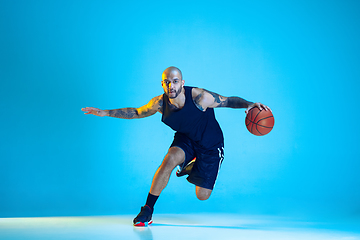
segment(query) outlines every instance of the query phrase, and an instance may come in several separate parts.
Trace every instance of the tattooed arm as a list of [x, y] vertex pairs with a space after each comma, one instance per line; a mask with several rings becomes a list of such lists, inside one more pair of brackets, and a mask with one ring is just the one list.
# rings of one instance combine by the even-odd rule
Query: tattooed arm
[[142, 118], [150, 116], [156, 113], [157, 112], [161, 112], [162, 110], [162, 105], [163, 101], [162, 99], [162, 95], [155, 97], [149, 101], [149, 103], [139, 108], [124, 108], [109, 110], [103, 110], [96, 108], [90, 107], [82, 108], [82, 112], [83, 111], [87, 114], [92, 114], [94, 115], [104, 117], [102, 116], [107, 116], [125, 119], [129, 119]]
[[252, 108], [257, 107], [261, 109], [263, 108], [266, 110], [270, 110], [270, 108], [260, 103], [255, 103], [251, 102], [239, 97], [225, 97], [218, 94], [204, 89], [194, 88], [192, 94], [195, 105], [201, 110], [204, 111], [208, 108], [226, 107], [231, 108], [247, 108], [246, 112]]

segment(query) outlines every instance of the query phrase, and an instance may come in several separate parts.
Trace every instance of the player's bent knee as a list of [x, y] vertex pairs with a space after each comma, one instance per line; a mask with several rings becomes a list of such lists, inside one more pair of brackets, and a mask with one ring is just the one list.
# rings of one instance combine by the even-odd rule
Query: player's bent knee
[[202, 196], [204, 195], [198, 196], [197, 194], [197, 198], [202, 201], [208, 200], [207, 199], [211, 196]]
[[169, 151], [165, 157], [162, 165], [165, 167], [173, 169], [178, 165], [185, 161], [185, 154], [182, 149], [175, 147], [177, 148], [170, 148]]
[[199, 200], [203, 201], [209, 199], [210, 196], [212, 192], [212, 190], [198, 187], [196, 187], [196, 195]]
[[173, 169], [178, 165], [177, 162], [178, 162], [176, 158], [176, 157], [173, 156], [168, 154], [164, 159], [162, 164], [163, 166], [163, 167], [171, 169]]

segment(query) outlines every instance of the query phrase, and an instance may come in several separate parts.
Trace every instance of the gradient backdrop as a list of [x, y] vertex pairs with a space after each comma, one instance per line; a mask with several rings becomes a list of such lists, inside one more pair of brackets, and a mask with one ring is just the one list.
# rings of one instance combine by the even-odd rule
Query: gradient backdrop
[[162, 94], [161, 72], [169, 66], [178, 66], [182, 71], [187, 85], [202, 87], [226, 96], [239, 96], [251, 101], [260, 101], [272, 108], [275, 118], [275, 127], [269, 135], [262, 137], [253, 136], [246, 130], [244, 109], [216, 109], [216, 116], [225, 134], [225, 159], [213, 194], [207, 202], [196, 200], [194, 187], [185, 180], [176, 178], [174, 173], [155, 207], [157, 213], [219, 212], [249, 214], [267, 214], [318, 217], [359, 217], [360, 211], [359, 97], [360, 63], [359, 35], [360, 5], [358, 1], [207, 1], [62, 1], [12, 1], [0, 0], [0, 107], [1, 111], [0, 168], [0, 217], [126, 214], [136, 215], [145, 201], [154, 172], [161, 162], [173, 138], [173, 131], [162, 123], [160, 114], [140, 120], [124, 120], [83, 114], [80, 108], [90, 106], [106, 109], [143, 106], [154, 96]]

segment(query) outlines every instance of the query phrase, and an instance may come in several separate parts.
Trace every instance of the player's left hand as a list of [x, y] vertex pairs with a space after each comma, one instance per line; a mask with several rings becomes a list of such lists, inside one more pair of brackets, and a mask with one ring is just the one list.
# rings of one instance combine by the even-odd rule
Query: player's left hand
[[269, 110], [270, 111], [272, 110], [267, 106], [259, 102], [258, 102], [256, 103], [255, 103], [251, 105], [246, 109], [245, 113], [247, 114], [249, 110], [255, 107], [257, 107], [261, 110], [263, 110], [263, 109], [267, 111]]

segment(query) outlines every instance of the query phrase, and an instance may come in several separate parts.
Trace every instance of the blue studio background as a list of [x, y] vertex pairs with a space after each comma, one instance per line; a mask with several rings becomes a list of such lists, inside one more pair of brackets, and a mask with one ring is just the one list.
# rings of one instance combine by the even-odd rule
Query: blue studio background
[[245, 110], [217, 109], [215, 114], [225, 134], [225, 159], [213, 194], [207, 202], [196, 200], [194, 187], [185, 180], [176, 178], [174, 172], [155, 208], [157, 213], [223, 212], [228, 213], [289, 215], [295, 216], [356, 217], [360, 216], [359, 137], [358, 110], [360, 73], [359, 68], [359, 1], [353, 1], [166, 1], [12, 1], [0, 0], [0, 89], [1, 128], [0, 151], [0, 217], [126, 214], [136, 215], [145, 201], [154, 172], [161, 162], [173, 138], [173, 131], [162, 123], [160, 114], [136, 121], [84, 115], [80, 108], [90, 106], [106, 109], [143, 106], [154, 96], [162, 94], [161, 72], [169, 66], [178, 66], [182, 71], [187, 85], [203, 87], [226, 96], [240, 96], [251, 101], [259, 101], [271, 107], [275, 117], [275, 127], [271, 133], [263, 137], [253, 136], [245, 129]]

